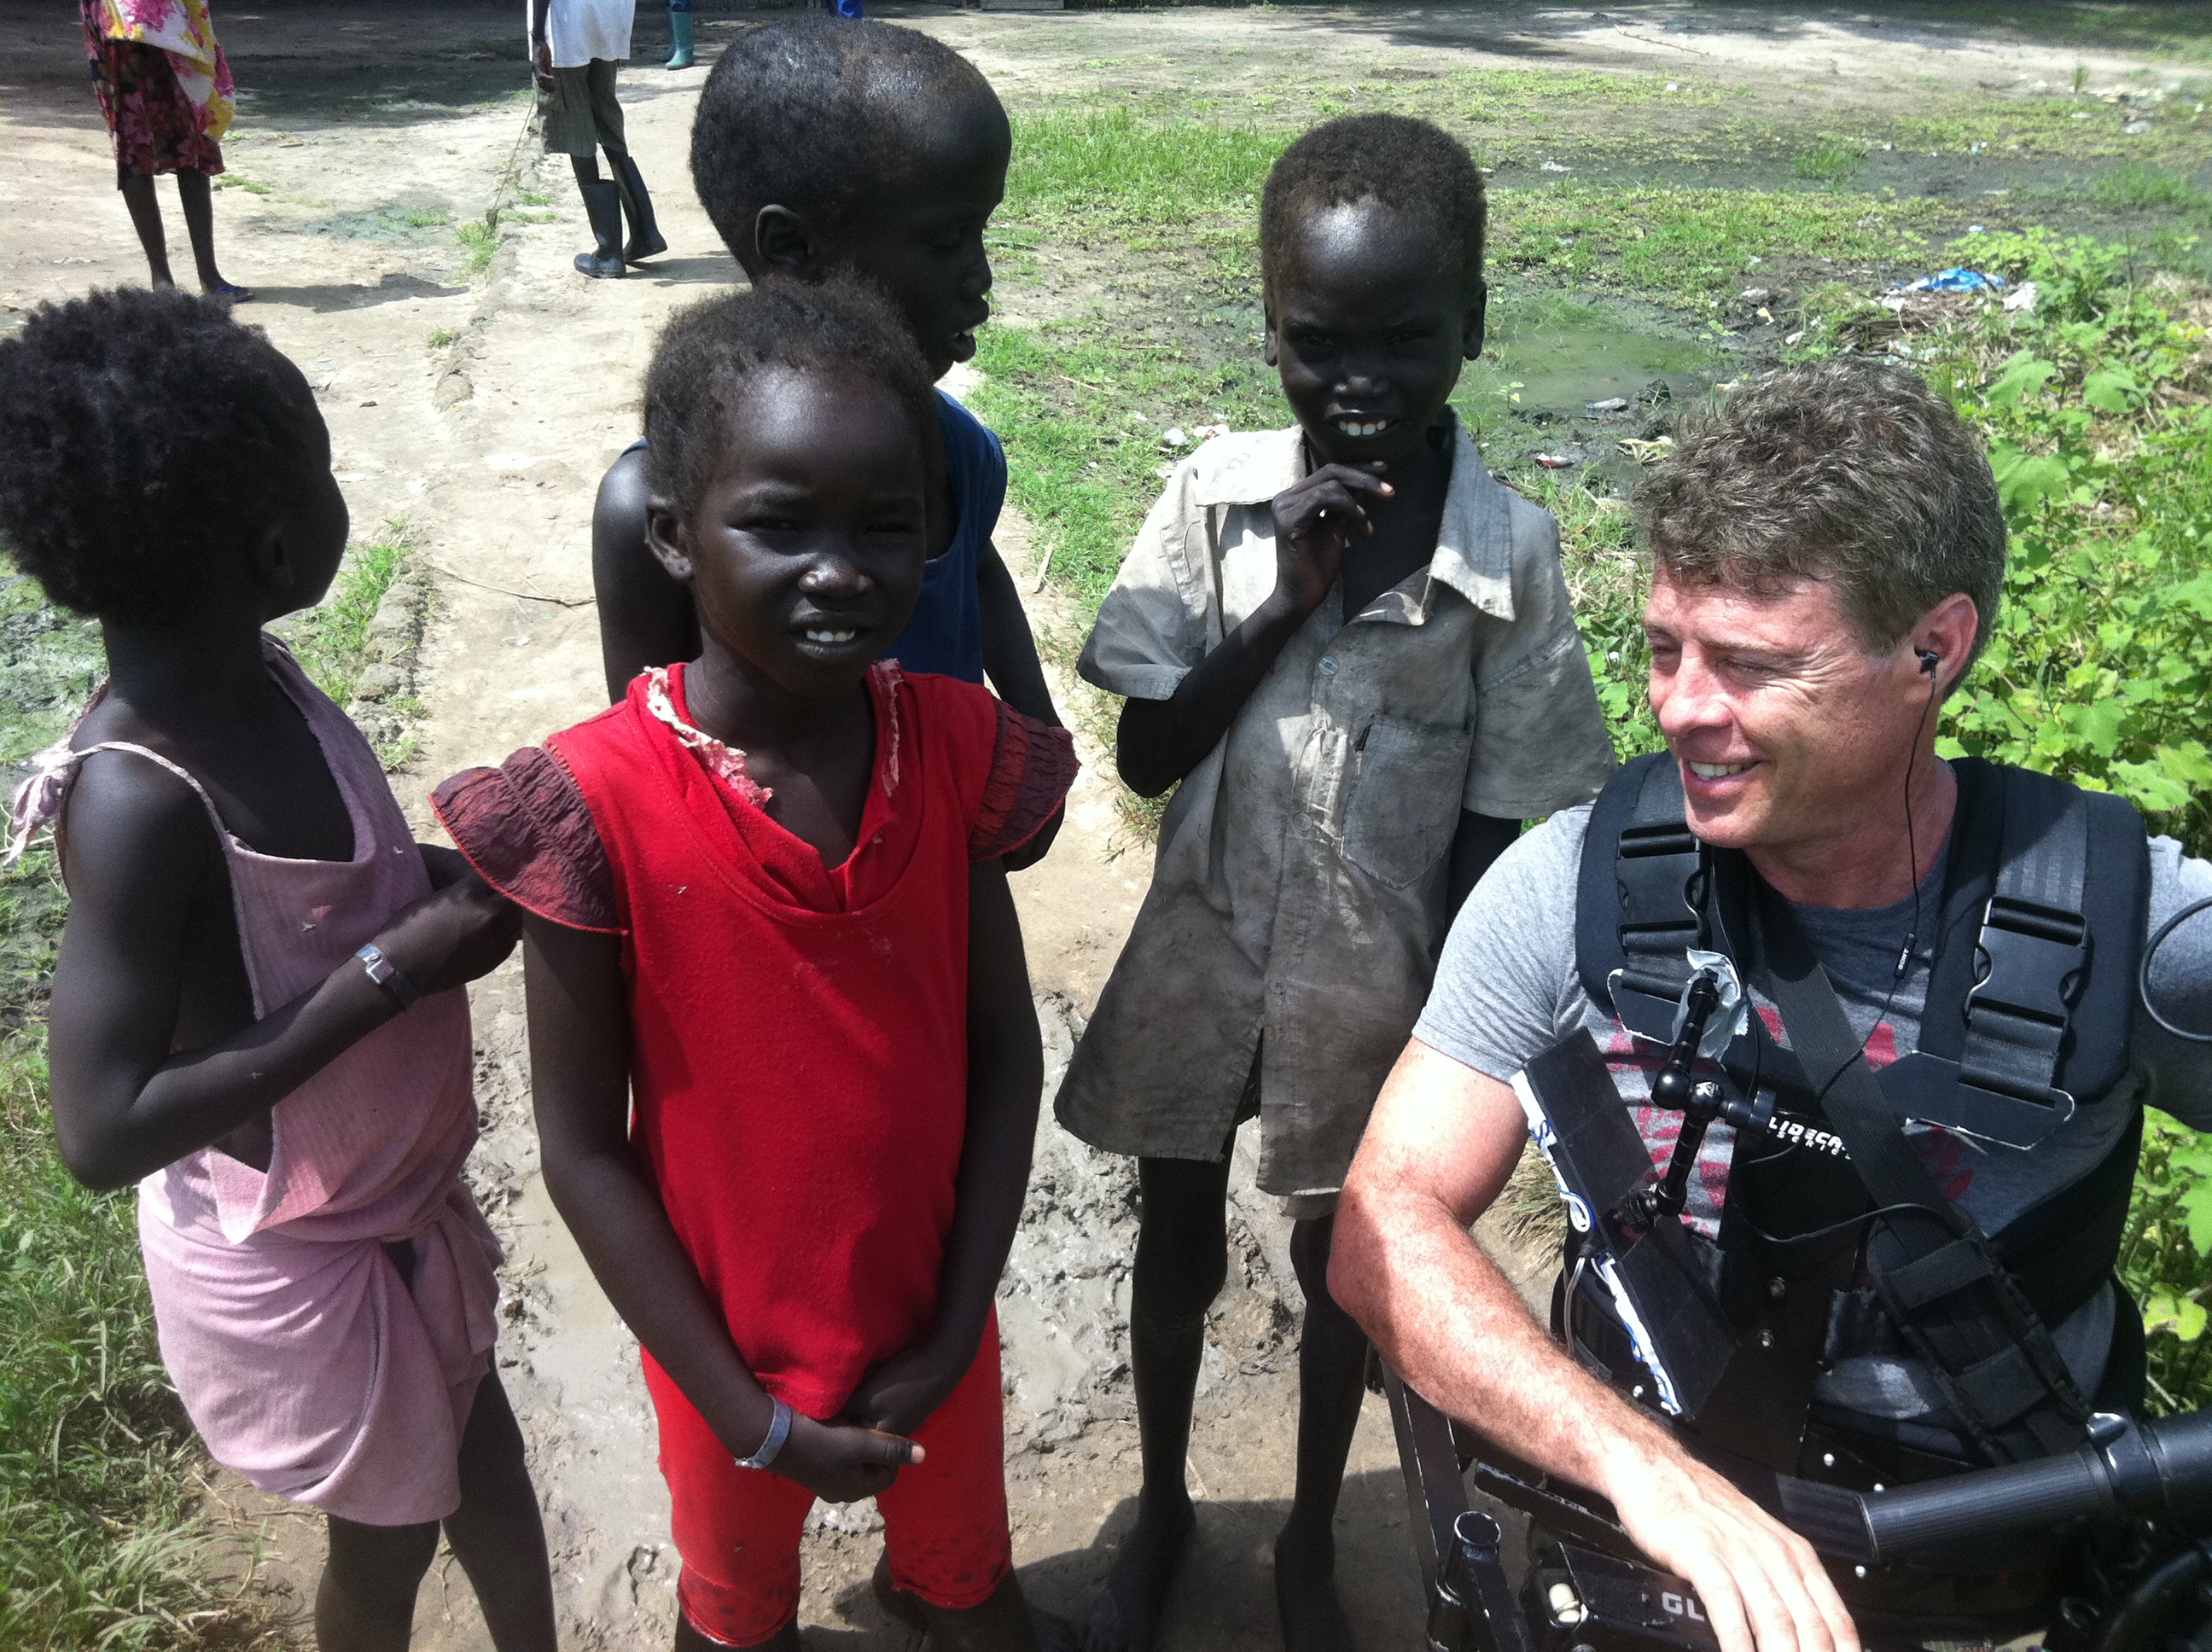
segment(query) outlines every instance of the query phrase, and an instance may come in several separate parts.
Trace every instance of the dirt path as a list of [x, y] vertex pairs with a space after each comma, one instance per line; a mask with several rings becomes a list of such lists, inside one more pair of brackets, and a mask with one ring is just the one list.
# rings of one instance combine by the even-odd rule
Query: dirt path
[[[502, 756], [603, 703], [588, 572], [588, 513], [596, 478], [636, 432], [636, 378], [660, 319], [735, 273], [689, 191], [684, 156], [701, 70], [666, 75], [645, 57], [659, 31], [648, 21], [622, 87], [634, 149], [655, 192], [672, 250], [644, 276], [592, 284], [569, 270], [582, 230], [565, 161], [545, 166], [526, 143], [510, 5], [404, 3], [374, 9], [243, 0], [222, 21], [246, 99], [218, 210], [223, 268], [261, 295], [247, 314], [310, 373], [329, 421], [357, 533], [403, 520], [438, 593], [419, 673], [421, 753], [398, 789], [414, 805], [438, 777]], [[1226, 93], [1280, 72], [1365, 74], [1379, 61], [1636, 68], [1693, 56], [1747, 77], [1827, 58], [1870, 99], [1915, 73], [1949, 79], [2118, 76], [2132, 60], [1836, 15], [1723, 15], [1686, 31], [1680, 9], [1633, 6], [1612, 12], [1183, 11], [1024, 18], [913, 8], [913, 20], [971, 53], [1012, 97], [1218, 75]], [[596, 1288], [544, 1194], [530, 1128], [519, 969], [511, 964], [474, 993], [485, 1135], [472, 1176], [509, 1253], [501, 1368], [529, 1436], [555, 1550], [565, 1635], [578, 1649], [661, 1646], [671, 1627], [675, 1564], [634, 1345]], [[1045, 1124], [1030, 1211], [1002, 1299], [1009, 1386], [1009, 1454], [1018, 1557], [1041, 1604], [1078, 1611], [1130, 1515], [1136, 1468], [1123, 1354], [1133, 1187], [1126, 1166], [1084, 1150]], [[1163, 1652], [1273, 1647], [1269, 1546], [1288, 1500], [1297, 1293], [1273, 1203], [1252, 1193], [1249, 1162], [1238, 1172], [1232, 1282], [1218, 1307], [1190, 1464], [1206, 1504]], [[73, 13], [3, 0], [0, 35], [11, 42], [0, 82], [12, 167], [0, 180], [0, 293], [13, 325], [30, 302], [143, 277], [88, 96]], [[1111, 789], [1095, 750], [1053, 856], [1015, 881], [1056, 1076], [1118, 949], [1149, 869], [1142, 853], [1121, 855]], [[1354, 1626], [1371, 1647], [1407, 1642], [1419, 1603], [1386, 1418], [1371, 1401], [1345, 1497], [1340, 1570]], [[812, 1644], [891, 1644], [863, 1585], [876, 1546], [866, 1509], [817, 1518], [804, 1612]], [[216, 1491], [242, 1527], [267, 1523], [270, 1576], [295, 1588], [313, 1575], [317, 1527], [228, 1483]], [[465, 1583], [444, 1567], [426, 1588], [418, 1644], [456, 1648], [484, 1644]], [[459, 227], [505, 201], [508, 239], [487, 271], [472, 275]], [[1023, 524], [1006, 520], [999, 541], [1026, 590], [1032, 555]], [[1069, 629], [1049, 592], [1035, 598], [1040, 629]]]

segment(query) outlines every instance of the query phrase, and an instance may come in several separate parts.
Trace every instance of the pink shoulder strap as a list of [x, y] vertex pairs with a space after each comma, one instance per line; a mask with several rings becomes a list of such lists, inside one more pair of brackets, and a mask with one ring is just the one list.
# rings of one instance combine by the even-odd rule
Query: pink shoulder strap
[[9, 834], [4, 854], [0, 854], [0, 867], [12, 867], [26, 852], [33, 835], [58, 820], [78, 764], [94, 753], [113, 750], [131, 753], [152, 762], [186, 783], [201, 799], [221, 842], [228, 832], [210, 798], [192, 774], [179, 765], [149, 748], [126, 742], [104, 742], [80, 750], [71, 750], [66, 735], [31, 758], [29, 774], [18, 787], [11, 803]]

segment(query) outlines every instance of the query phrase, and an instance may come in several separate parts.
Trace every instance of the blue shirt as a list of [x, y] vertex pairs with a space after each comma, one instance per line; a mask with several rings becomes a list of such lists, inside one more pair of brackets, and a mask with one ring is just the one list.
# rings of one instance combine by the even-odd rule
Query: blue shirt
[[1008, 474], [1000, 439], [957, 402], [940, 391], [939, 398], [950, 499], [957, 519], [954, 536], [945, 550], [926, 564], [921, 594], [909, 623], [885, 652], [908, 671], [939, 673], [980, 684], [985, 679], [978, 574], [981, 554], [992, 537], [1004, 500]]

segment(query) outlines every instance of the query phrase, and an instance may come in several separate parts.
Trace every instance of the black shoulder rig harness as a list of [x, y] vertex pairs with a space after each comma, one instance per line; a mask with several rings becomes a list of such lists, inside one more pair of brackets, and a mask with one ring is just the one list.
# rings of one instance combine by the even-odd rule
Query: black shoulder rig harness
[[[1640, 1038], [1668, 1047], [1692, 972], [1688, 949], [1725, 954], [1780, 1009], [1794, 1048], [1781, 1050], [1753, 1018], [1717, 1060], [1735, 1093], [1832, 1131], [1850, 1150], [1821, 1168], [1740, 1145], [1721, 1232], [1719, 1271], [1740, 1276], [1719, 1291], [1741, 1346], [1773, 1350], [1758, 1405], [1776, 1416], [1769, 1457], [1794, 1455], [1814, 1372], [1824, 1358], [1870, 1341], [1919, 1355], [1942, 1382], [1974, 1454], [1994, 1461], [2042, 1455], [2076, 1437], [2086, 1410], [2045, 1331], [2088, 1301], [2112, 1276], [2140, 1145], [2139, 1114], [2103, 1164], [1989, 1236], [1945, 1197], [1904, 1140], [1901, 1121], [1917, 1119], [1998, 1145], [1989, 1151], [2030, 1150], [2079, 1109], [2100, 1104], [2127, 1072], [2136, 969], [2144, 942], [2149, 859], [2142, 821], [2128, 805], [2034, 773], [1968, 758], [1954, 762], [1960, 789], [1919, 1046], [1875, 1075], [1856, 1057], [1834, 996], [1786, 908], [1737, 852], [1708, 849], [1687, 829], [1676, 763], [1664, 754], [1633, 761], [1613, 777], [1595, 805], [1583, 853], [1577, 912], [1577, 969], [1587, 993]], [[1877, 1208], [1904, 1204], [1939, 1219], [1871, 1220]], [[1814, 1322], [1802, 1300], [1785, 1316], [1765, 1303], [1828, 1297]], [[1842, 1247], [1811, 1243], [1837, 1226], [1854, 1232]], [[1850, 1274], [1863, 1266], [1875, 1289], [1853, 1291]]]

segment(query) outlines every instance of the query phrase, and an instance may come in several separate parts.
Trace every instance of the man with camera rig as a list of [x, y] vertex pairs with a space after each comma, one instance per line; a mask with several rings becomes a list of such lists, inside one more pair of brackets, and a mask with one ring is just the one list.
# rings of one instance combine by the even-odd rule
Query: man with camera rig
[[[1650, 699], [1668, 752], [1625, 767], [1596, 804], [1553, 817], [1509, 848], [1460, 912], [1417, 1031], [1382, 1095], [1342, 1196], [1329, 1285], [1410, 1388], [1541, 1470], [1605, 1496], [1638, 1546], [1693, 1584], [1727, 1652], [1980, 1646], [2062, 1626], [2097, 1596], [2100, 1557], [2075, 1534], [1943, 1555], [1944, 1569], [1833, 1566], [1737, 1489], [1782, 1473], [1869, 1491], [2072, 1449], [2096, 1413], [2131, 1410], [2144, 1390], [2142, 1323], [2113, 1277], [2147, 1104], [2212, 1127], [2212, 1059], [2187, 1034], [2212, 1028], [2212, 912], [2160, 932], [2212, 894], [2212, 871], [2115, 800], [1996, 764], [1936, 758], [1937, 709], [1986, 645], [2003, 584], [2006, 531], [1987, 459], [1946, 403], [1899, 368], [1834, 362], [1774, 373], [1688, 419], [1634, 501], [1651, 554]], [[1528, 1129], [1565, 1150], [1537, 1074], [1581, 1071], [1629, 1113], [1654, 1170], [1612, 1211], [1578, 1209], [1548, 1335], [1468, 1232], [1507, 1184]], [[1597, 1049], [1578, 1070], [1559, 1052], [1587, 1035]]]

